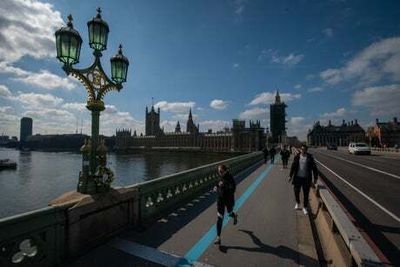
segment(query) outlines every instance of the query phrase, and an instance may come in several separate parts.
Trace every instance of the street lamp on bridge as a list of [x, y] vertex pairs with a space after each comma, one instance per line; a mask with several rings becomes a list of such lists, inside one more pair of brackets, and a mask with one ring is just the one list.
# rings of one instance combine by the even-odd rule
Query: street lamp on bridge
[[77, 191], [86, 194], [93, 194], [99, 192], [107, 191], [110, 187], [113, 177], [113, 173], [106, 166], [106, 148], [103, 140], [99, 140], [99, 122], [100, 112], [105, 109], [105, 105], [103, 101], [104, 96], [110, 91], [116, 90], [118, 92], [123, 88], [122, 83], [126, 81], [129, 62], [122, 52], [122, 47], [120, 44], [117, 54], [110, 59], [111, 63], [111, 80], [105, 73], [102, 67], [100, 60], [102, 53], [107, 47], [109, 29], [108, 24], [101, 18], [101, 9], [97, 8], [97, 16], [88, 22], [89, 42], [90, 47], [94, 50], [93, 54], [95, 58], [93, 63], [90, 67], [83, 69], [77, 69], [72, 66], [79, 62], [82, 39], [78, 31], [73, 28], [72, 19], [71, 15], [68, 16], [68, 22], [66, 27], [62, 27], [55, 32], [57, 53], [57, 58], [64, 64], [63, 69], [67, 75], [71, 75], [79, 80], [85, 87], [88, 95], [86, 108], [91, 111], [92, 119], [91, 139], [85, 142], [81, 150], [83, 155], [83, 163], [78, 182]]

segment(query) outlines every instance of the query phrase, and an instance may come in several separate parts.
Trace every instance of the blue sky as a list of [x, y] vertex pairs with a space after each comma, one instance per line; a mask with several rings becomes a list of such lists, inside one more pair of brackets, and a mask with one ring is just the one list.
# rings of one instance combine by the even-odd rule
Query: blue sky
[[130, 60], [128, 79], [120, 93], [110, 92], [105, 99], [108, 108], [102, 113], [101, 132], [110, 136], [118, 127], [144, 130], [144, 110], [152, 101], [161, 108], [162, 125], [170, 132], [178, 120], [185, 125], [189, 107], [193, 110], [196, 123], [200, 123], [201, 131], [210, 128], [217, 130], [229, 125], [233, 118], [261, 120], [264, 126], [269, 125], [269, 106], [277, 89], [288, 105], [288, 133], [304, 139], [308, 130], [317, 119], [326, 124], [329, 119], [336, 123], [357, 119], [364, 128], [373, 124], [376, 118], [387, 121], [400, 114], [400, 3], [396, 1], [276, 1], [227, 0], [215, 1], [82, 1], [75, 0], [39, 1], [7, 0], [0, 2], [0, 134], [18, 135], [20, 117], [28, 116], [34, 117], [34, 133], [75, 133], [77, 123], [88, 134], [90, 125], [89, 112], [85, 109], [86, 93], [82, 86], [72, 78], [67, 78], [61, 69], [61, 65], [55, 58], [54, 31], [65, 23], [67, 15], [72, 13], [75, 27], [81, 34], [83, 42], [79, 67], [87, 67], [92, 61], [92, 52], [87, 43], [87, 21], [95, 16], [98, 5], [103, 9], [103, 18], [110, 26], [108, 48], [103, 57], [103, 67], [110, 74], [109, 58], [115, 54], [119, 43], [123, 43], [124, 53]]

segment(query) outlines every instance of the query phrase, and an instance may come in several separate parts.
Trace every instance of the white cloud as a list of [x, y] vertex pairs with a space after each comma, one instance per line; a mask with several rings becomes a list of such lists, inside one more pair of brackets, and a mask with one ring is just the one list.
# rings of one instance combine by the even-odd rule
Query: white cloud
[[[275, 102], [275, 99], [276, 93], [272, 92], [263, 92], [255, 97], [249, 104], [249, 105], [268, 104]], [[287, 102], [292, 101], [296, 99], [300, 99], [301, 98], [301, 94], [281, 93], [280, 92], [281, 101]]]
[[186, 102], [173, 102], [161, 101], [155, 104], [155, 108], [159, 108], [158, 107], [162, 110], [160, 111], [165, 111], [175, 113], [188, 113], [190, 108], [194, 109], [193, 108], [195, 107], [196, 103], [192, 101]]
[[308, 131], [312, 126], [312, 125], [306, 118], [299, 116], [297, 117], [291, 117], [288, 122], [287, 126], [288, 130], [288, 136], [296, 136], [301, 140], [306, 140], [306, 136]]
[[400, 84], [392, 84], [394, 85], [389, 85], [373, 87], [366, 88], [362, 90], [355, 92], [352, 97], [352, 105], [364, 107], [368, 108], [373, 116], [394, 115], [400, 114]]
[[270, 62], [285, 65], [289, 67], [291, 67], [298, 64], [299, 63], [303, 60], [304, 56], [303, 54], [299, 54], [291, 53], [289, 55], [285, 56], [279, 55], [278, 51], [271, 49], [265, 50], [267, 49], [263, 49], [257, 59], [258, 62], [263, 62], [270, 58]]
[[68, 111], [60, 109], [50, 108], [40, 108], [42, 109], [33, 110], [29, 110], [23, 113], [24, 116], [31, 117], [34, 119], [36, 119], [49, 122], [54, 121], [56, 121], [61, 124], [70, 123], [75, 121], [75, 118], [73, 114]]
[[313, 93], [311, 92], [321, 92], [325, 89], [321, 87], [312, 87], [314, 88], [310, 88], [306, 91]]
[[333, 36], [333, 32], [332, 28], [327, 28], [323, 30], [322, 31], [323, 35], [328, 38], [331, 38]]
[[[160, 127], [163, 128], [164, 128], [164, 132], [168, 133], [169, 132], [175, 132], [175, 128], [177, 123], [177, 121], [168, 120], [164, 120], [160, 122]], [[180, 121], [181, 130], [183, 133], [184, 129], [184, 126]]]
[[202, 130], [203, 131], [208, 131], [208, 129], [212, 129], [213, 132], [222, 131], [227, 127], [230, 128], [232, 124], [231, 121], [219, 120], [206, 120], [201, 122], [200, 123], [200, 127]]
[[385, 78], [391, 79], [393, 81], [400, 81], [400, 61], [400, 37], [395, 37], [393, 38], [388, 38], [372, 44], [363, 50], [350, 60], [343, 67], [335, 69], [331, 68], [323, 71], [320, 74], [320, 78], [329, 84], [334, 85], [345, 81], [349, 81], [354, 79], [358, 80], [360, 85], [369, 85]]
[[74, 102], [70, 103], [66, 103], [62, 105], [62, 108], [70, 110], [82, 112], [87, 110], [86, 105], [86, 103], [83, 103]]
[[336, 111], [332, 112], [325, 113], [321, 115], [321, 117], [326, 119], [331, 118], [336, 118], [345, 116], [347, 113], [346, 109], [343, 107], [339, 108]]
[[[174, 114], [172, 117], [173, 119], [186, 122], [188, 119], [188, 114]], [[198, 115], [193, 113], [192, 112], [192, 116], [193, 120], [197, 120], [198, 119]]]
[[292, 53], [287, 56], [282, 58], [281, 58], [280, 62], [277, 63], [279, 63], [286, 64], [284, 65], [292, 66], [296, 65], [302, 61], [304, 57], [304, 55], [300, 54], [296, 55]]
[[302, 87], [302, 85], [301, 84], [297, 84], [293, 87], [296, 89], [301, 89]]
[[64, 78], [52, 73], [47, 70], [42, 70], [38, 73], [27, 71], [17, 67], [15, 67], [5, 62], [0, 62], [0, 73], [9, 74], [18, 77], [12, 79], [22, 82], [26, 84], [32, 85], [36, 87], [47, 89], [53, 89], [60, 88], [64, 89], [71, 90], [77, 87], [77, 82], [70, 77], [64, 77]]
[[10, 74], [17, 77], [13, 80], [22, 82], [26, 84], [32, 85], [36, 87], [47, 89], [54, 89], [58, 88], [70, 90], [77, 88], [77, 82], [70, 77], [61, 77], [47, 70], [41, 70], [38, 73], [34, 72], [27, 71], [17, 67], [15, 67], [5, 62], [0, 62], [0, 73]]
[[242, 119], [246, 120], [248, 119], [255, 120], [260, 119], [267, 118], [267, 117], [269, 113], [269, 108], [261, 108], [257, 107], [255, 108], [249, 109], [244, 111], [240, 113], [239, 118]]
[[10, 91], [7, 86], [3, 85], [0, 85], [0, 96], [4, 97], [8, 97], [12, 95]]
[[245, 9], [245, 5], [247, 1], [248, 0], [234, 0], [233, 2], [234, 10], [234, 14], [240, 18], [241, 18], [242, 14], [243, 13]]
[[228, 101], [226, 101], [218, 99], [215, 99], [210, 102], [210, 107], [214, 109], [221, 110], [222, 110], [226, 109], [228, 105]]
[[14, 109], [10, 106], [0, 106], [0, 113], [5, 113], [9, 114], [14, 112]]
[[234, 63], [232, 67], [235, 71], [236, 70], [240, 68], [240, 64], [238, 63]]
[[270, 48], [269, 50], [263, 49], [257, 59], [258, 62], [263, 62], [268, 58], [270, 53], [273, 51]]
[[106, 105], [106, 109], [101, 113], [100, 120], [100, 132], [105, 135], [114, 135], [116, 128], [126, 128], [130, 129], [135, 130], [139, 133], [144, 132], [145, 127], [143, 121], [136, 120], [129, 112], [125, 112], [118, 110], [118, 108], [113, 105]]
[[63, 24], [60, 12], [56, 11], [51, 4], [41, 2], [33, 0], [15, 0], [11, 1], [0, 1], [0, 41], [2, 45], [0, 47], [0, 61], [14, 62], [26, 55], [36, 58], [54, 57], [55, 53], [55, 41], [54, 34], [55, 30]]
[[297, 117], [291, 117], [289, 121], [289, 124], [295, 127], [303, 124], [303, 123], [305, 119], [304, 117], [299, 116]]
[[19, 95], [15, 96], [10, 96], [9, 99], [13, 100], [18, 101], [23, 104], [26, 109], [41, 109], [45, 108], [54, 107], [62, 103], [63, 99], [50, 94], [27, 93], [19, 93]]
[[16, 115], [14, 110], [12, 107], [8, 106], [0, 106], [0, 134], [12, 135], [14, 136], [18, 134], [19, 128], [19, 123], [20, 117]]
[[76, 84], [72, 79], [67, 77], [63, 78], [50, 72], [46, 70], [40, 70], [40, 72], [38, 73], [30, 73], [27, 75], [23, 77], [15, 78], [15, 80], [37, 87], [46, 89], [50, 89], [61, 88], [69, 90], [76, 88]]

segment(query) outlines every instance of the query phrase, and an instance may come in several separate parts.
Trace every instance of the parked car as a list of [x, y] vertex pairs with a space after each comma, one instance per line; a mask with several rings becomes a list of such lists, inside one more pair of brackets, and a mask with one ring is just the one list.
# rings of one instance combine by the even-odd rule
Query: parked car
[[336, 144], [327, 144], [327, 150], [337, 150], [338, 149]]
[[349, 153], [356, 155], [359, 154], [364, 154], [369, 155], [371, 154], [371, 150], [369, 146], [365, 143], [357, 143], [353, 142], [349, 144], [348, 149]]

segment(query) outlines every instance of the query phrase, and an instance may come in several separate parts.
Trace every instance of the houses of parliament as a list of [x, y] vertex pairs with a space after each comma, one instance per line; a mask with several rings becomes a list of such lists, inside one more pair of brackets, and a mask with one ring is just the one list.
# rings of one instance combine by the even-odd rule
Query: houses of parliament
[[[122, 129], [116, 131], [116, 150], [149, 149], [181, 150], [223, 152], [249, 152], [262, 150], [266, 144], [268, 134], [260, 124], [260, 121], [250, 121], [247, 128], [244, 120], [233, 119], [232, 124], [232, 128], [226, 128], [222, 131], [214, 132], [210, 130], [206, 132], [200, 132], [200, 126], [194, 123], [191, 110], [189, 111], [185, 133], [182, 129], [179, 120], [177, 123], [174, 132], [166, 132], [160, 126], [160, 107], [156, 111], [153, 105], [150, 110], [146, 106], [145, 125], [145, 135], [137, 135], [135, 130], [132, 135], [131, 130]], [[286, 113], [285, 112], [286, 104], [280, 100], [278, 91], [275, 98], [275, 103], [271, 104], [270, 109], [271, 134], [270, 138], [272, 142], [276, 143], [282, 140], [282, 136], [286, 134], [285, 122]]]

